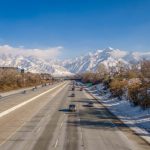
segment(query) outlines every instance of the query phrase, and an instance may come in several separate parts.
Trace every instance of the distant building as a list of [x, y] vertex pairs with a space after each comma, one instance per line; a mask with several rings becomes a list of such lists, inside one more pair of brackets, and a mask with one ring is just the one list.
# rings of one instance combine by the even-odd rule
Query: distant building
[[23, 70], [25, 69], [21, 69], [17, 67], [0, 67], [0, 71], [14, 71], [22, 73], [26, 72]]
[[10, 70], [17, 71], [19, 69], [16, 67], [0, 67], [0, 70]]

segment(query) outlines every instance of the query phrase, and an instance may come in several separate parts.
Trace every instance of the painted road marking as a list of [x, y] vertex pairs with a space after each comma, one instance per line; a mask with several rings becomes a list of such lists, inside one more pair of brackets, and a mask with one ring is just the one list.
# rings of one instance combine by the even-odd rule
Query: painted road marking
[[37, 134], [41, 129], [41, 127], [40, 127], [36, 130]]
[[67, 84], [65, 83], [63, 83], [59, 85], [44, 92], [30, 99], [15, 106], [7, 110], [0, 113], [0, 118], [6, 115], [19, 108], [33, 101], [42, 96], [55, 89], [63, 85], [63, 84]]
[[59, 139], [57, 139], [54, 147], [56, 148], [58, 144]]
[[[6, 140], [4, 140], [1, 144], [0, 142], [0, 146], [4, 144], [5, 142], [6, 144], [6, 141], [12, 137], [18, 130], [19, 132], [19, 128], [20, 130], [26, 123], [25, 121], [21, 126], [16, 129], [12, 134], [8, 136]], [[64, 85], [62, 84], [64, 88], [66, 85], [67, 84]], [[58, 94], [61, 90], [58, 90], [60, 91], [57, 91]], [[59, 87], [58, 85], [57, 87]], [[53, 89], [54, 89], [54, 88], [53, 87]]]
[[61, 129], [64, 123], [63, 121], [60, 126]]

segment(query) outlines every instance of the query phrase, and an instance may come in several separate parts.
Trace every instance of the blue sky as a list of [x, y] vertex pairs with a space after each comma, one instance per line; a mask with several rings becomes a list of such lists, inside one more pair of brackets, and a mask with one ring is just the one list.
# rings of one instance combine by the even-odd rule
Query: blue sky
[[67, 58], [71, 57], [78, 56], [92, 50], [101, 49], [111, 46], [112, 47], [130, 51], [150, 51], [150, 0], [0, 0], [0, 45], [6, 44], [15, 47], [23, 46], [28, 49], [36, 48], [41, 49], [45, 49], [53, 47], [63, 47], [61, 50], [61, 58]]

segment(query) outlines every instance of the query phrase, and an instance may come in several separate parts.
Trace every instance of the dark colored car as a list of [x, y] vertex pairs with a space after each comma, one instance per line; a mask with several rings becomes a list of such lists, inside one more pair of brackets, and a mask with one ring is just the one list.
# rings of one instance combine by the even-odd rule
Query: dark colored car
[[83, 87], [82, 88], [81, 86], [80, 91], [83, 91]]
[[27, 93], [25, 89], [22, 93], [25, 94]]
[[87, 106], [92, 107], [94, 106], [94, 103], [91, 101], [89, 101]]
[[75, 97], [75, 93], [73, 93], [72, 92], [71, 97]]
[[70, 104], [69, 107], [69, 111], [75, 112], [76, 110], [76, 105], [74, 104]]
[[72, 87], [72, 91], [76, 90], [75, 89], [75, 87]]

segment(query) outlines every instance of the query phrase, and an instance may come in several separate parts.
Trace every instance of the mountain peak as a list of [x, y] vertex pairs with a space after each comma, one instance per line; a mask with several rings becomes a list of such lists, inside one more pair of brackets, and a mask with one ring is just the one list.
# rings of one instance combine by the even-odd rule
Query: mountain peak
[[19, 55], [15, 56], [9, 55], [2, 55], [1, 53], [0, 58], [0, 66], [7, 67], [9, 66], [14, 67], [24, 68], [27, 71], [35, 73], [49, 73], [55, 76], [57, 75], [58, 76], [72, 75], [72, 73], [71, 73], [65, 68], [63, 66], [51, 61], [51, 62], [46, 61], [43, 59], [35, 57], [31, 55], [32, 56], [27, 56]]
[[111, 47], [108, 47], [103, 50], [105, 51], [111, 51], [115, 50], [115, 49]]
[[138, 63], [140, 59], [146, 58], [150, 60], [150, 53], [138, 53], [132, 52], [134, 53], [129, 53], [128, 51], [124, 51], [119, 49], [115, 49], [111, 47], [108, 47], [102, 50], [97, 50], [93, 52], [88, 53], [88, 55], [82, 56], [82, 58], [74, 60], [74, 58], [71, 62], [71, 59], [68, 63], [64, 63], [64, 65], [62, 65], [70, 71], [70, 72], [77, 73], [81, 73], [87, 71], [95, 71], [98, 65], [101, 63], [105, 64], [107, 68], [110, 64], [115, 67], [119, 61], [120, 61], [127, 65], [127, 64], [130, 65], [131, 60], [137, 63]]
[[115, 67], [118, 62], [118, 61], [122, 61], [123, 63], [131, 65], [130, 64], [130, 62], [134, 62], [137, 63], [141, 60], [145, 59], [149, 59], [150, 61], [150, 52], [145, 53], [135, 52], [130, 53], [126, 51], [124, 51], [110, 47], [109, 47], [102, 50], [97, 50], [93, 52], [88, 53], [85, 55], [71, 59], [62, 61], [50, 60], [46, 60], [36, 57], [32, 56], [27, 56], [19, 55], [15, 56], [6, 54], [0, 54], [0, 66], [7, 66], [20, 67], [26, 69], [27, 71], [41, 73], [50, 73], [56, 75], [68, 75], [72, 73], [79, 73], [91, 70], [94, 71], [96, 70], [98, 65], [101, 63], [105, 64], [107, 68], [110, 64]]

